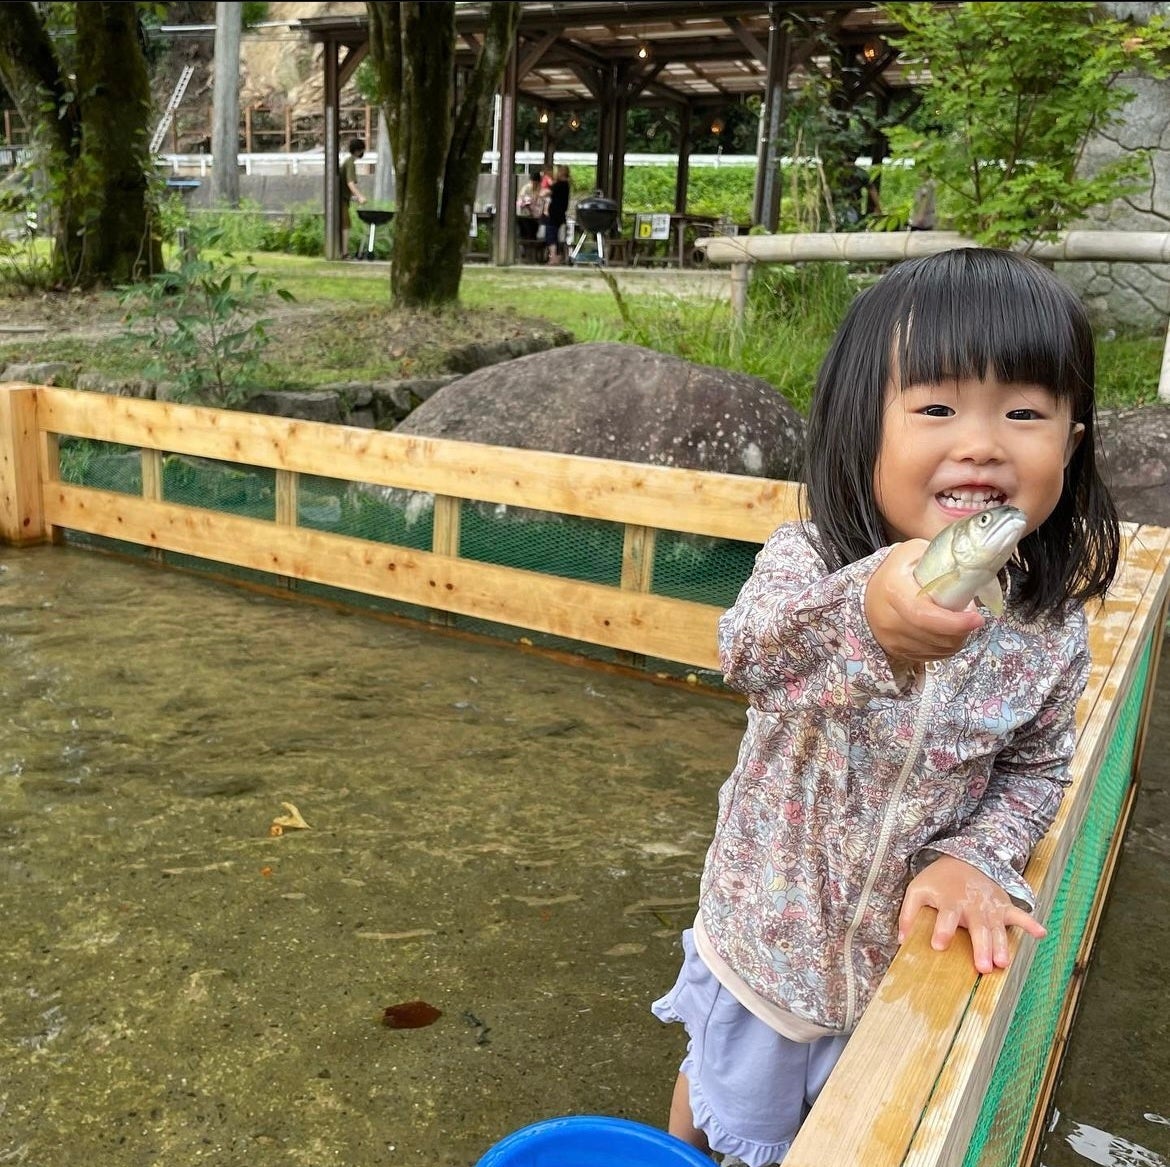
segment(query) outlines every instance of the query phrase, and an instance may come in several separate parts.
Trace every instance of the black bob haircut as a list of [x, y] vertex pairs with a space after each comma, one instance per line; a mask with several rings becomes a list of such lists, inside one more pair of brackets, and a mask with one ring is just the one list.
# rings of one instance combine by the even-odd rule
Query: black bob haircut
[[1120, 542], [1117, 513], [1097, 466], [1094, 393], [1095, 360], [1092, 330], [1080, 300], [1047, 269], [1022, 255], [993, 249], [966, 248], [901, 262], [852, 302], [819, 372], [810, 409], [805, 458], [806, 510], [815, 527], [814, 544], [832, 572], [887, 545], [872, 481], [879, 451], [886, 387], [896, 367], [900, 387], [969, 378], [1041, 385], [1070, 404], [1072, 419], [1085, 427], [1065, 472], [1062, 494], [1050, 517], [1020, 543], [1012, 567], [1012, 595], [1027, 617], [1058, 612], [1066, 603], [1104, 596], [1116, 572]]

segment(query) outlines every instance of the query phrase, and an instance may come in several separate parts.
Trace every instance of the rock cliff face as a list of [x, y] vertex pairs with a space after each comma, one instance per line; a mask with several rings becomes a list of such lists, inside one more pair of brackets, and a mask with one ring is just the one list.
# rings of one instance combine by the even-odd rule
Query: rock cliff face
[[[316, 126], [323, 121], [323, 77], [322, 46], [311, 43], [301, 30], [276, 24], [331, 15], [365, 15], [364, 2], [333, 3], [269, 3], [264, 27], [246, 31], [241, 42], [240, 107], [263, 106], [277, 124], [283, 125], [286, 110], [292, 118], [311, 119]], [[177, 148], [179, 153], [194, 153], [209, 148], [213, 89], [213, 35], [177, 38], [155, 68], [152, 85], [157, 110], [165, 109], [185, 64], [196, 67], [175, 118], [175, 131], [168, 135], [163, 150]], [[187, 6], [201, 11], [187, 12], [173, 22], [187, 24], [214, 23], [214, 4]], [[342, 106], [362, 102], [352, 80], [342, 94]], [[301, 150], [309, 144], [302, 138], [297, 141]]]
[[[241, 48], [241, 106], [259, 103], [281, 111], [288, 107], [295, 115], [308, 114], [319, 115], [323, 109], [323, 85], [322, 46], [310, 44], [303, 33], [287, 29], [257, 29], [243, 38]], [[266, 22], [302, 20], [323, 16], [366, 15], [365, 3], [270, 3]]]

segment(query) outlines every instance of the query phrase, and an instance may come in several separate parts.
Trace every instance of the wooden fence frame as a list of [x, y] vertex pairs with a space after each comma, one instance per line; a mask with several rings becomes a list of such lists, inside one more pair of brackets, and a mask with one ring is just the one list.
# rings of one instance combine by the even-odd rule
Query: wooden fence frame
[[[776, 525], [795, 514], [799, 489], [794, 483], [418, 437], [336, 425], [14, 383], [0, 387], [0, 540], [22, 545], [50, 540], [56, 527], [171, 551], [703, 668], [718, 668], [714, 633], [719, 607], [649, 593], [655, 533], [660, 530], [762, 543]], [[458, 558], [459, 502], [461, 498], [613, 522], [625, 527], [621, 588], [616, 588]], [[300, 474], [427, 492], [435, 496], [434, 543], [429, 553], [296, 526], [298, 481]], [[161, 502], [155, 460], [164, 451], [276, 470], [276, 523]], [[58, 435], [96, 439], [144, 449], [144, 498], [67, 484], [58, 480], [55, 444]]]
[[[775, 527], [796, 515], [800, 488], [792, 483], [416, 437], [333, 425], [14, 383], [0, 387], [0, 542], [20, 546], [55, 540], [67, 529], [465, 615], [704, 668], [718, 668], [714, 634], [719, 607], [650, 594], [655, 533], [669, 531], [761, 543]], [[976, 975], [964, 932], [945, 954], [930, 950], [928, 911], [896, 958], [786, 1161], [786, 1167], [937, 1167], [961, 1163], [1036, 944], [1016, 934], [1016, 961], [1007, 973]], [[1070, 787], [1055, 824], [1033, 855], [1025, 875], [1037, 892], [1039, 918], [1046, 918], [1127, 695], [1135, 685], [1145, 653], [1153, 655], [1134, 755], [1139, 755], [1166, 615], [1170, 530], [1126, 526], [1124, 570], [1108, 602], [1091, 618], [1092, 675], [1078, 710], [1080, 733]], [[587, 583], [458, 558], [460, 498], [622, 523], [625, 536], [620, 587]], [[434, 493], [433, 550], [425, 552], [297, 527], [297, 486], [302, 474]], [[253, 519], [162, 501], [162, 458], [165, 451], [276, 471], [275, 521]], [[142, 452], [142, 497], [63, 483], [58, 472], [58, 438], [71, 435], [140, 448]]]
[[[749, 268], [754, 264], [818, 262], [896, 262], [959, 248], [983, 246], [975, 240], [951, 231], [778, 233], [753, 236], [712, 236], [695, 241], [708, 264], [730, 266], [730, 298], [736, 330], [732, 339], [737, 342], [746, 314]], [[1115, 230], [1069, 230], [1058, 233], [1055, 239], [1033, 241], [1018, 249], [1041, 262], [1087, 262], [1170, 263], [1170, 232]], [[1159, 401], [1170, 401], [1170, 332], [1168, 328], [1158, 386]]]

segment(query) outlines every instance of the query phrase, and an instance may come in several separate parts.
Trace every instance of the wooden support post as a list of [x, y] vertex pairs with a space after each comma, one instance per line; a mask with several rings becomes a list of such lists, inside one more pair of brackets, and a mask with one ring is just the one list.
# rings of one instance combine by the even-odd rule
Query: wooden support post
[[325, 258], [333, 260], [341, 257], [341, 232], [340, 165], [339, 152], [340, 136], [339, 123], [340, 113], [338, 45], [328, 39], [324, 44], [324, 92], [325, 112], [324, 135], [324, 190], [323, 194]]
[[37, 400], [35, 386], [14, 383], [0, 386], [0, 543], [18, 546], [47, 542], [49, 537], [43, 514], [42, 477], [38, 452]]
[[678, 158], [674, 202], [675, 213], [685, 213], [689, 178], [689, 162], [691, 150], [693, 108], [691, 102], [679, 107], [678, 114], [679, 124], [678, 147]]
[[[625, 524], [624, 531], [620, 587], [625, 590], [647, 593], [652, 589], [657, 529], [640, 525]], [[618, 661], [631, 667], [645, 668], [645, 654], [618, 651]]]
[[[163, 455], [161, 450], [143, 447], [140, 451], [140, 456], [142, 487], [142, 497], [148, 500], [161, 502], [163, 498]], [[151, 560], [160, 563], [164, 561], [164, 554], [161, 548], [152, 548], [149, 553]]]
[[[461, 511], [461, 498], [435, 494], [434, 501], [432, 541], [432, 551], [436, 554], [458, 558], [460, 549]], [[454, 616], [447, 611], [436, 610], [429, 616], [432, 623], [450, 626], [454, 624]]]
[[275, 469], [275, 521], [279, 524], [296, 527], [298, 523], [298, 508], [299, 476], [296, 472], [279, 469]]
[[1158, 400], [1165, 403], [1170, 403], [1170, 325], [1165, 338], [1157, 393]]
[[[275, 471], [275, 522], [280, 525], [291, 527], [297, 527], [299, 519], [299, 473], [278, 468]], [[279, 575], [277, 581], [279, 585], [295, 590], [297, 582], [295, 577]]]
[[731, 280], [731, 302], [733, 313], [733, 326], [741, 342], [746, 315], [748, 279], [748, 263], [732, 263], [730, 270]]
[[515, 177], [516, 115], [517, 104], [519, 43], [517, 37], [513, 42], [504, 74], [502, 87], [499, 96], [499, 163], [495, 200], [496, 212], [494, 224], [492, 262], [499, 266], [511, 265], [515, 260], [517, 230], [515, 208], [518, 191]]
[[770, 8], [772, 27], [769, 38], [766, 86], [767, 90], [766, 99], [761, 114], [762, 122], [757, 165], [757, 177], [752, 219], [754, 224], [761, 224], [774, 233], [778, 228], [780, 208], [780, 165], [779, 144], [789, 69], [790, 35], [782, 23], [778, 4]]

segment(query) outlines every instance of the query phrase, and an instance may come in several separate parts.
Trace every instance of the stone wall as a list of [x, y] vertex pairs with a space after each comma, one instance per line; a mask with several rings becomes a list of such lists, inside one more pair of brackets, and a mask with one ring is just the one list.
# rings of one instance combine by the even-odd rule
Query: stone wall
[[[1093, 229], [1148, 231], [1170, 231], [1170, 81], [1128, 76], [1119, 82], [1136, 94], [1124, 113], [1122, 123], [1090, 141], [1082, 167], [1091, 171], [1124, 153], [1140, 150], [1148, 151], [1152, 169], [1149, 189], [1100, 209], [1083, 225]], [[1062, 278], [1080, 293], [1100, 327], [1117, 327], [1145, 331], [1165, 329], [1170, 312], [1170, 264], [1076, 263], [1055, 265]], [[1101, 6], [1116, 18], [1144, 22], [1157, 13], [1170, 15], [1170, 3], [1106, 3]]]

